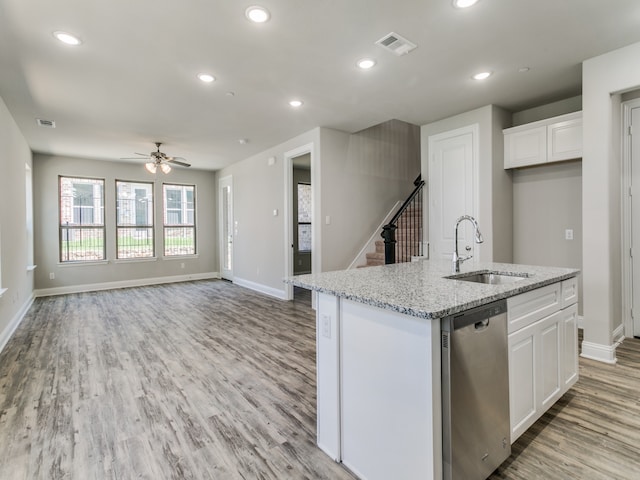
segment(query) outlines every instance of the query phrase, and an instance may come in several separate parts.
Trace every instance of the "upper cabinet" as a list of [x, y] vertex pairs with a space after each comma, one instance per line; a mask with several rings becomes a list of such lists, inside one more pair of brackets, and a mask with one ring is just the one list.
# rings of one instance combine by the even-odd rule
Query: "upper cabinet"
[[576, 112], [502, 130], [504, 135], [504, 168], [508, 169], [573, 159], [582, 157], [582, 112]]

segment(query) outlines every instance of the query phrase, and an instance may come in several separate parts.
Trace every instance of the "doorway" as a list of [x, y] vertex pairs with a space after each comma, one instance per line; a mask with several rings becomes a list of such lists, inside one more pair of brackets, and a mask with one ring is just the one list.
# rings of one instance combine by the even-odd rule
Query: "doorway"
[[[285, 231], [285, 276], [301, 275], [314, 272], [317, 259], [314, 251], [317, 244], [315, 237], [318, 233], [315, 221], [314, 209], [318, 206], [313, 198], [316, 193], [313, 183], [313, 143], [294, 150], [285, 153], [285, 196], [286, 200]], [[286, 300], [308, 301], [309, 292], [286, 285]]]
[[234, 236], [233, 213], [233, 203], [232, 176], [227, 176], [219, 179], [219, 220], [220, 226], [219, 230], [220, 260], [220, 274], [222, 279], [233, 281], [233, 240]]
[[640, 97], [623, 103], [623, 115], [624, 119], [623, 134], [623, 155], [625, 160], [623, 167], [623, 192], [625, 192], [623, 206], [623, 250], [626, 260], [623, 264], [623, 314], [625, 319], [625, 332], [627, 336], [640, 337], [640, 256], [638, 252], [640, 248]]

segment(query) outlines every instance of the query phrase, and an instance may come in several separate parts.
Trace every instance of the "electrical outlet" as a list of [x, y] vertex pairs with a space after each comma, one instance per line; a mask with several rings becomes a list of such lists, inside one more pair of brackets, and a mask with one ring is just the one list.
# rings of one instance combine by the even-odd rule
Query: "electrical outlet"
[[573, 240], [574, 236], [573, 235], [573, 229], [566, 229], [565, 232], [565, 239], [568, 240]]
[[185, 268], [185, 264], [183, 261], [181, 264], [181, 269], [184, 269]]
[[55, 278], [55, 274], [54, 272], [50, 272], [49, 274], [49, 278], [50, 280], [54, 280]]
[[323, 337], [331, 339], [331, 317], [328, 315], [324, 314], [322, 315], [321, 316], [321, 332]]

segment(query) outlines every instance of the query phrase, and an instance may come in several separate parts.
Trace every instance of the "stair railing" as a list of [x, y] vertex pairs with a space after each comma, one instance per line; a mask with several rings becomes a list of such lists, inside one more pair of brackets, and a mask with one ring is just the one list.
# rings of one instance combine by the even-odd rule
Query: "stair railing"
[[[422, 193], [425, 183], [420, 174], [414, 182], [415, 187], [413, 191], [388, 224], [383, 226], [383, 230], [381, 235], [384, 240], [385, 248], [385, 264], [391, 264], [411, 261], [411, 256], [420, 256], [422, 253], [422, 224], [423, 220], [422, 207]], [[396, 238], [396, 233], [399, 221], [403, 233], [400, 244]]]

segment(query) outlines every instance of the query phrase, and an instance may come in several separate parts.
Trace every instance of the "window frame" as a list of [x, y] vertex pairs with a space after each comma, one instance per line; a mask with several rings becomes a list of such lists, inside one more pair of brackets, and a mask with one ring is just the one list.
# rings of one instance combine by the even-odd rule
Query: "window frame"
[[[106, 221], [105, 217], [106, 179], [98, 177], [79, 176], [67, 175], [58, 175], [58, 226], [59, 234], [58, 238], [59, 246], [58, 252], [59, 256], [59, 262], [62, 264], [74, 264], [101, 263], [106, 261]], [[86, 225], [73, 223], [70, 226], [68, 221], [63, 226], [63, 208], [70, 208], [70, 218], [74, 221], [76, 206], [73, 200], [70, 206], [63, 204], [63, 182], [64, 178], [70, 180], [73, 186], [73, 180], [80, 180], [92, 182], [86, 184], [93, 185], [101, 185], [101, 197], [97, 197], [93, 197], [94, 205], [91, 206], [92, 210], [92, 215], [95, 219], [94, 209], [99, 208], [102, 223]], [[102, 240], [101, 258], [81, 259], [76, 258], [72, 259], [69, 250], [69, 231], [74, 230], [81, 232], [95, 230], [101, 230], [102, 234], [98, 237]], [[67, 247], [66, 260], [63, 250], [65, 243]], [[96, 207], [95, 202], [96, 198], [100, 199], [99, 205]], [[80, 208], [86, 207], [79, 204]], [[64, 239], [66, 233], [66, 241]]]
[[[155, 225], [156, 221], [155, 188], [155, 181], [149, 181], [127, 180], [117, 179], [115, 181], [115, 257], [117, 261], [134, 260], [146, 260], [156, 258], [156, 238]], [[142, 185], [151, 186], [151, 191], [150, 195], [151, 201], [150, 213], [148, 206], [146, 217], [151, 220], [151, 224], [139, 225], [120, 225], [120, 208], [119, 185], [121, 184]], [[119, 240], [121, 231], [140, 229], [141, 227], [150, 231], [151, 239], [151, 255], [124, 256], [120, 256], [120, 244]], [[137, 222], [137, 210], [134, 214]]]
[[307, 225], [312, 229], [312, 221], [305, 222], [305, 221], [300, 222], [300, 185], [305, 185], [309, 187], [309, 196], [311, 200], [311, 183], [306, 181], [298, 181], [296, 185], [296, 202], [297, 222], [296, 239], [297, 253], [303, 253], [301, 254], [312, 253], [312, 248], [310, 244], [309, 249], [300, 249], [300, 225]]
[[[163, 233], [162, 237], [163, 245], [163, 257], [170, 258], [175, 258], [193, 256], [198, 255], [197, 244], [197, 214], [196, 210], [197, 200], [196, 184], [168, 183], [162, 183], [162, 195], [163, 201], [162, 205], [163, 225]], [[192, 229], [193, 251], [188, 253], [172, 253], [168, 250], [167, 231], [170, 229]], [[180, 204], [180, 223], [168, 223], [168, 199], [167, 190], [173, 187], [179, 187], [180, 191], [184, 194], [184, 200], [181, 195]], [[189, 188], [193, 193], [191, 201], [193, 205], [189, 208], [189, 201], [187, 193]], [[192, 223], [185, 222], [184, 219], [189, 220], [189, 213], [191, 212]]]

